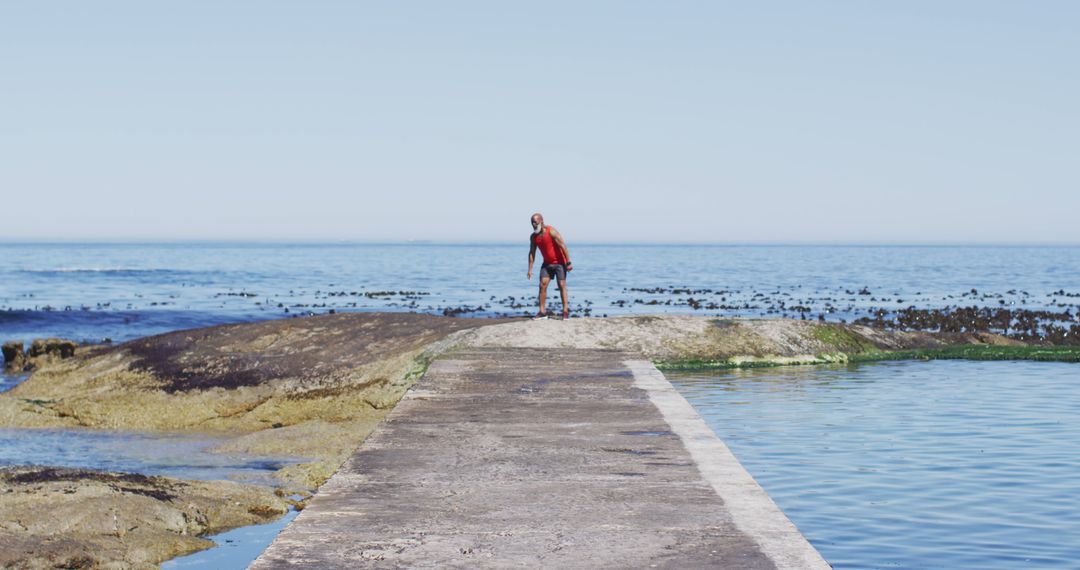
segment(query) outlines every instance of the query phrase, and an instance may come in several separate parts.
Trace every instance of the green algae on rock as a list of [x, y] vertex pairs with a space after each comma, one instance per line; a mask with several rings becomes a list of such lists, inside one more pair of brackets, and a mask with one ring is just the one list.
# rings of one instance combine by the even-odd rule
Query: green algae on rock
[[851, 356], [850, 360], [854, 362], [893, 360], [943, 360], [952, 359], [975, 360], [1014, 360], [1056, 362], [1080, 362], [1080, 346], [1001, 345], [986, 344], [953, 346], [933, 349], [918, 349], [882, 352], [870, 352]]
[[782, 350], [774, 350], [771, 354], [750, 356], [720, 354], [717, 358], [680, 358], [655, 360], [655, 365], [662, 370], [728, 369], [794, 365], [808, 365], [914, 359], [1026, 360], [1080, 362], [1080, 348], [1072, 346], [1051, 346], [1031, 345], [993, 333], [980, 332], [960, 333], [934, 333], [910, 331], [885, 331], [859, 325], [847, 325], [832, 323], [806, 323], [811, 337], [821, 344], [815, 350], [803, 355], [784, 354]]

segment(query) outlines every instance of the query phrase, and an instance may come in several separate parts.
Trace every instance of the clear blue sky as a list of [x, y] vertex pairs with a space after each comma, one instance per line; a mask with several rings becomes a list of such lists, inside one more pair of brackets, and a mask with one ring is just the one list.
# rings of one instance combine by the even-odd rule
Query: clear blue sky
[[290, 1], [61, 2], [26, 0], [0, 3], [0, 239], [200, 239], [525, 241], [530, 213], [539, 210], [573, 242], [943, 242], [1080, 243], [1080, 3], [1068, 1], [724, 2], [366, 2]]

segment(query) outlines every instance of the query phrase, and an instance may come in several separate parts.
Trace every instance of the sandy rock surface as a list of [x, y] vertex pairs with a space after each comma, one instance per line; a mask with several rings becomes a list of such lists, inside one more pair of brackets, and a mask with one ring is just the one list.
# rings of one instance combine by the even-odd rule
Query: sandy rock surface
[[692, 342], [705, 336], [711, 325], [708, 319], [684, 316], [639, 316], [633, 317], [589, 318], [562, 320], [523, 320], [475, 329], [462, 335], [462, 343], [468, 346], [487, 347], [611, 349], [638, 353], [650, 358], [661, 358], [675, 354], [678, 350], [667, 346], [674, 342]]
[[38, 467], [10, 467], [0, 469], [0, 568], [155, 568], [161, 561], [214, 546], [214, 542], [202, 537], [237, 527], [271, 521], [287, 513], [288, 504], [270, 488], [227, 482], [187, 481], [169, 478], [74, 469]]
[[786, 319], [720, 319], [701, 317], [666, 315], [537, 321], [524, 320], [478, 328], [459, 334], [463, 345], [483, 347], [576, 348], [621, 350], [635, 352], [655, 361], [702, 360], [706, 361], [741, 360], [757, 360], [779, 363], [836, 361], [843, 354], [875, 350], [891, 350], [938, 347], [965, 343], [1010, 342], [1002, 337], [990, 334], [964, 334], [946, 335], [927, 333], [881, 331], [867, 327]]
[[312, 490], [328, 477], [386, 414], [438, 353], [454, 342], [453, 333], [499, 321], [398, 313], [352, 313], [229, 325], [174, 332], [107, 347], [80, 347], [72, 358], [44, 362], [27, 381], [0, 396], [0, 427], [50, 427], [200, 432], [245, 435], [269, 430], [267, 434], [241, 438], [231, 449], [266, 455], [310, 457], [313, 461], [285, 469], [281, 474], [289, 485]]

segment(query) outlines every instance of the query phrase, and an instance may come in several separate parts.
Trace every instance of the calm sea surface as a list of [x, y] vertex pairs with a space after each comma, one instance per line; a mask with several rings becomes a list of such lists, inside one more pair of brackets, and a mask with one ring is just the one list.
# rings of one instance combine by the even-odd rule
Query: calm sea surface
[[836, 568], [978, 569], [1077, 568], [1080, 561], [1080, 379], [1080, 366], [1070, 363], [935, 361], [882, 363], [843, 367], [795, 367], [702, 374], [670, 373], [666, 374], [794, 523]]
[[[879, 364], [847, 368], [793, 368], [678, 377], [683, 392], [826, 558], [839, 568], [972, 568], [1075, 567], [1080, 557], [1080, 445], [1080, 368], [1073, 364], [932, 362]], [[482, 317], [533, 314], [537, 282], [526, 281], [527, 245], [521, 245], [0, 244], [0, 341], [55, 336], [85, 341], [122, 340], [183, 328], [340, 311], [412, 311]], [[880, 310], [984, 306], [1080, 312], [1080, 247], [581, 246], [570, 242], [575, 268], [570, 277], [571, 308], [575, 316], [657, 313], [848, 320]], [[43, 463], [211, 478], [257, 479], [275, 465], [245, 458], [215, 458], [208, 439], [124, 433], [0, 430], [0, 464]], [[278, 529], [271, 525], [222, 539], [239, 550], [221, 549], [176, 564], [206, 567], [243, 567]], [[0, 375], [0, 392], [11, 388], [25, 377]]]
[[[235, 321], [350, 310], [397, 310], [439, 313], [452, 308], [473, 316], [523, 315], [535, 312], [535, 281], [526, 281], [527, 244], [516, 245], [321, 245], [156, 244], [152, 245], [0, 244], [0, 339], [60, 336], [84, 340], [123, 340], [171, 330]], [[1076, 310], [1080, 303], [1080, 247], [822, 247], [800, 246], [623, 246], [571, 245], [575, 269], [570, 276], [571, 307], [577, 316], [664, 312], [732, 316], [801, 316], [837, 320], [866, 315], [874, 308], [969, 306], [973, 305]]]

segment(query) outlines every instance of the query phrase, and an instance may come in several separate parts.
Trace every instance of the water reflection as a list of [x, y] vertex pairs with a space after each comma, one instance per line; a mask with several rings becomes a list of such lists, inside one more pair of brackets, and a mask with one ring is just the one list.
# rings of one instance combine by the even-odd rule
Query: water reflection
[[186, 568], [193, 568], [222, 570], [233, 569], [240, 570], [246, 567], [265, 550], [281, 530], [285, 528], [297, 515], [298, 511], [293, 510], [277, 520], [266, 524], [243, 527], [209, 537], [216, 543], [216, 547], [164, 562], [161, 566], [162, 570], [172, 570]]

